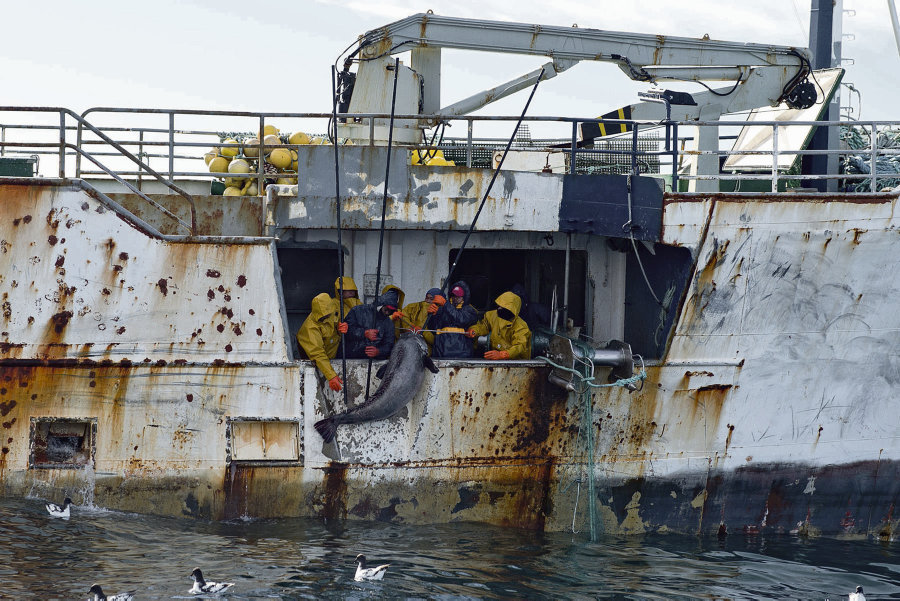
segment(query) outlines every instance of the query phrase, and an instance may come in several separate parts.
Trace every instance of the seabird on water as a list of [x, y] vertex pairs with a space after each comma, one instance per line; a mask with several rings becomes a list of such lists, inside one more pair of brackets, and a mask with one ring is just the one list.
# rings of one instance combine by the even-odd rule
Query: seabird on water
[[863, 591], [863, 586], [857, 586], [855, 592], [850, 594], [848, 601], [866, 601]]
[[382, 580], [386, 570], [390, 564], [385, 564], [370, 568], [366, 568], [366, 559], [364, 555], [360, 554], [355, 558], [358, 564], [354, 579], [355, 581], [372, 580]]
[[89, 591], [92, 596], [88, 601], [130, 601], [134, 599], [134, 591], [131, 591], [110, 596], [104, 594], [99, 584], [93, 584]]
[[53, 503], [47, 503], [46, 508], [50, 515], [54, 517], [66, 518], [70, 518], [70, 506], [72, 501], [69, 497], [65, 497], [62, 507]]
[[200, 569], [195, 567], [191, 574], [191, 577], [194, 582], [193, 586], [188, 592], [195, 595], [202, 594], [215, 594], [224, 591], [233, 585], [235, 583], [215, 582], [209, 582], [205, 580]]

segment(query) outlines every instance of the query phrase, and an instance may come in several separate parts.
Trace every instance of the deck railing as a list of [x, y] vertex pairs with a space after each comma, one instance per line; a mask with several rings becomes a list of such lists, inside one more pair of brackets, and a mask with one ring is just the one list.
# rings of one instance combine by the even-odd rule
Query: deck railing
[[[886, 132], [888, 142], [900, 140], [900, 123], [883, 121], [857, 122], [722, 121], [702, 122], [655, 122], [562, 117], [532, 116], [525, 119], [527, 126], [541, 137], [518, 136], [512, 148], [523, 160], [507, 159], [506, 169], [576, 173], [627, 173], [665, 178], [667, 190], [675, 192], [770, 193], [826, 181], [834, 191], [851, 192], [877, 191], [888, 185], [900, 185], [900, 148], [881, 139]], [[183, 222], [145, 194], [147, 181], [155, 181], [181, 195], [191, 206], [192, 222], [194, 218], [193, 198], [177, 184], [193, 180], [211, 181], [232, 176], [208, 171], [202, 156], [207, 149], [227, 147], [221, 140], [230, 134], [254, 135], [273, 122], [284, 131], [302, 131], [323, 137], [333, 130], [329, 113], [216, 111], [96, 107], [79, 115], [65, 108], [0, 107], [0, 156], [37, 155], [42, 169], [55, 169], [60, 177], [111, 179], [139, 195], [189, 230], [195, 225]], [[417, 120], [423, 126], [422, 143], [396, 145], [431, 157], [438, 149], [454, 159], [457, 165], [493, 167], [493, 155], [504, 147], [517, 116], [471, 116], [444, 118], [440, 116], [394, 115], [397, 120]], [[828, 150], [811, 150], [804, 147], [815, 129], [825, 127], [854, 132], [855, 138], [868, 137], [868, 148], [840, 147]], [[368, 126], [368, 136], [352, 143], [377, 146], [376, 126], [390, 116], [382, 114], [338, 115], [339, 122], [349, 121]], [[584, 124], [603, 125], [605, 131], [619, 130], [616, 134], [588, 140], [581, 135]], [[809, 173], [802, 163], [816, 157], [831, 158], [825, 173]], [[256, 162], [255, 172], [244, 176], [255, 178], [261, 195], [267, 176], [262, 160]], [[440, 137], [456, 125], [465, 129], [465, 137]], [[260, 139], [255, 148], [261, 155], [272, 149]], [[300, 145], [283, 143], [274, 146], [298, 150]], [[289, 169], [278, 175], [296, 177], [296, 172]], [[699, 148], [697, 142], [710, 139], [715, 142]], [[230, 145], [240, 152], [242, 144]], [[530, 154], [539, 160], [526, 160]]]

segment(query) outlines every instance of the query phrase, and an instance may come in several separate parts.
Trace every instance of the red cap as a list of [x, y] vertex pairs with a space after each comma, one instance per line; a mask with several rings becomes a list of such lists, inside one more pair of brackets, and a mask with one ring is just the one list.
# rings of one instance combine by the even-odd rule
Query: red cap
[[464, 291], [460, 286], [456, 286], [452, 288], [451, 293], [452, 296], [460, 297], [464, 297]]

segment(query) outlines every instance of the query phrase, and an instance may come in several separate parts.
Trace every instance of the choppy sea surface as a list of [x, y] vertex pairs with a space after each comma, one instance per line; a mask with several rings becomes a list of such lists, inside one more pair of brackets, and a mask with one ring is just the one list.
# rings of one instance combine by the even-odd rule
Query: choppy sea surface
[[[858, 584], [864, 587], [867, 600], [900, 599], [900, 544], [893, 542], [737, 534], [720, 539], [673, 535], [606, 537], [591, 543], [586, 533], [534, 533], [469, 524], [418, 526], [358, 522], [328, 523], [305, 519], [262, 520], [215, 523], [137, 515], [91, 507], [72, 506], [70, 520], [49, 517], [41, 499], [0, 499], [0, 599], [86, 599], [92, 583], [100, 583], [106, 594], [134, 591], [135, 600], [189, 598], [190, 570], [199, 566], [208, 580], [235, 582], [221, 598], [234, 599], [787, 599], [846, 599]], [[363, 552], [372, 563], [391, 563], [383, 581], [354, 582], [355, 555]]]

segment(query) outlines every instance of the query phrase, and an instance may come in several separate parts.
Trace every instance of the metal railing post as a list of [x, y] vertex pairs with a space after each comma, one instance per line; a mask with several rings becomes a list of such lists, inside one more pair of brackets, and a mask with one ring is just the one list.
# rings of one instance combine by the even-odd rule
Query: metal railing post
[[631, 161], [631, 175], [638, 175], [637, 159], [638, 147], [638, 124], [634, 122], [632, 132], [632, 138]]
[[[139, 147], [138, 158], [142, 158], [144, 152], [143, 150], [144, 132], [142, 128], [139, 132]], [[142, 166], [138, 163], [137, 188], [138, 190], [142, 190], [142, 176], [143, 170]], [[147, 161], [149, 165], [149, 157], [146, 157]]]
[[871, 186], [871, 192], [877, 192], [877, 123], [872, 123], [871, 140], [871, 153], [870, 164]]
[[259, 195], [264, 196], [264, 180], [265, 182], [264, 173], [265, 153], [264, 138], [265, 120], [264, 116], [260, 115], [259, 120], [259, 128], [257, 138], [258, 142], [257, 173], [257, 191]]
[[0, 156], [4, 156], [6, 153], [5, 149], [6, 135], [6, 126], [0, 126]]
[[473, 121], [470, 117], [467, 121], [467, 135], [466, 158], [466, 165], [469, 169], [472, 167], [473, 155]]
[[369, 134], [369, 147], [374, 146], [374, 140], [375, 132], [374, 134], [375, 124], [375, 117], [369, 117], [368, 120], [369, 126], [368, 130]]
[[778, 167], [779, 162], [778, 159], [779, 150], [778, 143], [778, 126], [777, 124], [773, 126], [772, 141], [773, 146], [772, 167], [772, 177], [771, 190], [774, 194], [778, 192], [778, 174], [779, 176]]
[[577, 142], [577, 128], [578, 124], [577, 120], [572, 122], [572, 127], [570, 159], [570, 167], [569, 174], [576, 174], [576, 164]]
[[672, 190], [673, 194], [678, 192], [678, 146], [677, 123], [671, 124], [672, 130]]
[[169, 114], [169, 179], [170, 183], [174, 183], [174, 158], [175, 154], [174, 131], [174, 127], [175, 115], [173, 110]]
[[65, 178], [65, 153], [66, 147], [65, 116], [65, 112], [61, 110], [59, 114], [60, 124], [59, 141], [60, 145], [59, 154], [59, 178]]

